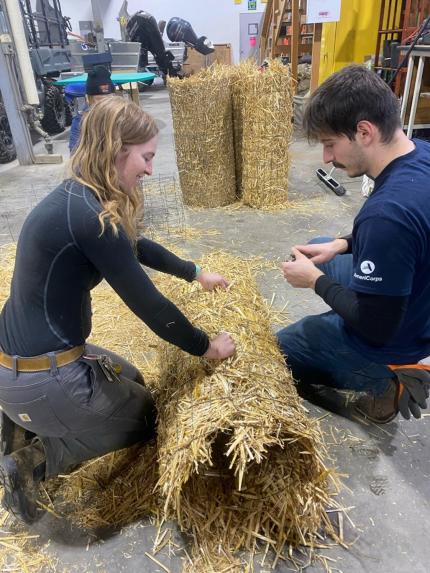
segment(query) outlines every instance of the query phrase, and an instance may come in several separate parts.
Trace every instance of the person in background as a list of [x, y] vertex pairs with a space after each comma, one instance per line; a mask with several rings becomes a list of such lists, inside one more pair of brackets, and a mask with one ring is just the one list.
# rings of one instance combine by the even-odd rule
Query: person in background
[[80, 128], [82, 117], [90, 108], [95, 103], [115, 93], [115, 87], [111, 79], [111, 75], [108, 69], [102, 65], [97, 65], [88, 73], [85, 92], [86, 96], [86, 104], [81, 112], [79, 112], [73, 117], [70, 129], [69, 142], [69, 148], [71, 155], [77, 146], [80, 134]]
[[310, 288], [331, 307], [331, 311], [315, 316], [308, 316], [277, 333], [279, 344], [294, 377], [304, 389], [310, 385], [321, 385], [367, 393], [356, 401], [356, 410], [375, 423], [385, 423], [393, 420], [399, 411], [407, 420], [412, 415], [419, 419], [429, 394], [430, 366], [422, 362], [430, 353], [430, 144], [417, 139], [411, 140], [402, 131], [398, 98], [376, 73], [358, 65], [351, 65], [332, 75], [312, 95], [304, 115], [304, 128], [308, 138], [322, 142], [324, 161], [344, 170], [351, 177], [369, 176], [374, 182], [374, 189], [355, 218], [351, 235], [335, 239], [321, 237], [306, 245], [292, 247], [292, 260], [282, 263], [284, 277], [293, 288]]
[[188, 320], [178, 308], [157, 290], [142, 265], [190, 281], [197, 280], [205, 290], [228, 287], [224, 276], [202, 269], [192, 261], [181, 259], [162, 246], [144, 237], [136, 236], [136, 215], [141, 204], [139, 178], [151, 174], [158, 138], [158, 129], [153, 119], [135, 104], [116, 97], [97, 102], [84, 116], [79, 144], [71, 160], [71, 177], [65, 180], [34, 208], [25, 221], [19, 237], [10, 295], [0, 315], [0, 405], [5, 416], [18, 427], [36, 436], [30, 444], [16, 449], [17, 442], [11, 434], [8, 449], [12, 453], [0, 457], [0, 483], [4, 488], [3, 505], [26, 523], [38, 519], [37, 492], [40, 481], [69, 471], [83, 461], [153, 438], [156, 431], [156, 413], [154, 400], [139, 371], [122, 357], [86, 342], [91, 332], [91, 290], [104, 279], [140, 319], [160, 337], [190, 354], [220, 361], [234, 354], [235, 344], [230, 334], [222, 332], [212, 338]]

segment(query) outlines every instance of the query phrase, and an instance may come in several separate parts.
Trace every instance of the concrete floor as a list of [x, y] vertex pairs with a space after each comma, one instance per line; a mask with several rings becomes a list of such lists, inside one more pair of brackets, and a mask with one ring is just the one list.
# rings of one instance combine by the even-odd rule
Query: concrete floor
[[[340, 495], [340, 501], [348, 511], [349, 520], [344, 518], [344, 538], [352, 545], [348, 551], [339, 547], [321, 552], [336, 561], [329, 562], [334, 571], [340, 570], [344, 573], [407, 573], [428, 573], [430, 569], [430, 414], [419, 421], [406, 421], [399, 418], [384, 427], [359, 422], [342, 403], [321, 397], [321, 403], [327, 407], [308, 405], [312, 416], [327, 416], [322, 420], [333, 465], [343, 475], [346, 487]], [[203, 237], [197, 245], [191, 241], [187, 246], [195, 256], [214, 248], [224, 248], [239, 256], [261, 256], [274, 261], [284, 260], [292, 245], [308, 241], [312, 237], [320, 234], [335, 236], [349, 231], [355, 214], [364, 200], [360, 191], [360, 182], [346, 179], [342, 174], [335, 174], [346, 186], [347, 194], [340, 198], [318, 184], [314, 171], [321, 166], [321, 150], [317, 147], [309, 147], [306, 141], [297, 138], [290, 147], [293, 156], [290, 179], [290, 196], [295, 209], [275, 214], [258, 212], [244, 208], [232, 210], [218, 209], [185, 212], [189, 226], [219, 230], [220, 234]], [[88, 533], [68, 527], [48, 514], [31, 530], [40, 534], [42, 543], [50, 540], [49, 551], [59, 559], [58, 571], [153, 572], [162, 570], [144, 554], [146, 550], [150, 554], [156, 531], [150, 524], [144, 522], [131, 525], [116, 534], [88, 545]], [[40, 198], [51, 190], [64, 174], [64, 165], [13, 166], [0, 167], [0, 245], [16, 240], [25, 215]], [[174, 151], [171, 116], [167, 90], [161, 86], [155, 85], [140, 96], [143, 107], [156, 117], [161, 129], [160, 147], [155, 162], [154, 177], [175, 177], [177, 173]], [[295, 290], [289, 287], [277, 271], [269, 271], [260, 281], [261, 292], [280, 309], [288, 302], [289, 319], [293, 321], [306, 315], [323, 311], [326, 307], [318, 297], [309, 290]], [[160, 553], [156, 556], [172, 573], [181, 571], [183, 557]], [[55, 152], [67, 155], [67, 133], [56, 140]], [[291, 564], [281, 563], [274, 569], [278, 573], [294, 570]], [[269, 571], [268, 562], [261, 568], [256, 559], [256, 571]], [[320, 571], [320, 566], [311, 564], [305, 571]], [[41, 143], [35, 146], [43, 151]]]

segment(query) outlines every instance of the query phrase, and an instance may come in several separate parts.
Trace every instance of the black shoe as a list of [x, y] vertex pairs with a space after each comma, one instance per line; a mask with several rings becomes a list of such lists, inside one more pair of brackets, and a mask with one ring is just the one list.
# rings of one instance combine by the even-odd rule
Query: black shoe
[[40, 441], [36, 439], [32, 444], [13, 453], [0, 458], [0, 484], [4, 489], [4, 494], [2, 502], [3, 507], [18, 519], [28, 524], [35, 522], [42, 516], [44, 512], [37, 503], [38, 493], [38, 482], [44, 477], [45, 459], [45, 455], [43, 447]]

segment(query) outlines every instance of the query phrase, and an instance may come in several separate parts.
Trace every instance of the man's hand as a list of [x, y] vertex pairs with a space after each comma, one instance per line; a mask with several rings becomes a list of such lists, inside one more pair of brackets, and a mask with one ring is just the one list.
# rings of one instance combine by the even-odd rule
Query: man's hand
[[235, 353], [236, 346], [234, 341], [230, 334], [225, 332], [221, 332], [221, 333], [211, 340], [208, 348], [206, 352], [203, 356], [209, 359], [217, 359], [219, 360], [227, 358], [231, 356]]
[[326, 243], [318, 243], [303, 245], [296, 245], [295, 248], [310, 259], [315, 264], [319, 264], [327, 262], [333, 259], [337, 255], [346, 252], [348, 247], [348, 242], [344, 239], [336, 239]]
[[219, 287], [224, 289], [228, 287], [229, 283], [223, 276], [217, 273], [213, 273], [201, 270], [198, 275], [196, 279], [202, 286], [204, 290], [211, 291], [215, 289], [213, 288]]
[[301, 253], [299, 249], [292, 247], [292, 253], [296, 260], [282, 263], [281, 267], [285, 278], [292, 287], [296, 288], [314, 288], [317, 278], [323, 274], [308, 257]]

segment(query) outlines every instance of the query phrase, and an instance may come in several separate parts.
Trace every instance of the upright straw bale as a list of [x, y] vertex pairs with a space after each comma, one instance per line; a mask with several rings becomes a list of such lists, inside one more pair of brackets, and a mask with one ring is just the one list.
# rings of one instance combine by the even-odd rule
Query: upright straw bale
[[229, 290], [203, 294], [196, 284], [187, 285], [177, 282], [163, 285], [165, 293], [185, 311], [187, 316], [212, 336], [223, 329], [231, 332], [237, 343], [237, 354], [233, 357], [220, 363], [186, 355], [176, 347], [166, 344], [160, 346], [160, 387], [157, 399], [159, 412], [158, 439], [160, 474], [158, 488], [164, 499], [165, 518], [175, 516], [181, 528], [192, 533], [200, 556], [205, 547], [207, 562], [212, 562], [218, 546], [231, 557], [239, 549], [253, 550], [258, 539], [265, 539], [278, 552], [287, 544], [310, 544], [323, 523], [329, 527], [324, 508], [328, 501], [328, 474], [323, 462], [325, 450], [318, 423], [308, 418], [271, 332], [269, 310], [257, 291], [252, 265], [226, 254], [214, 254], [204, 260], [205, 269], [221, 269], [235, 278]]
[[288, 176], [290, 163], [290, 145], [293, 129], [292, 119], [293, 113], [293, 80], [288, 66], [283, 65], [279, 60], [272, 60], [264, 71], [260, 71], [256, 66], [243, 67], [240, 74], [240, 81], [236, 82], [234, 92], [238, 90], [242, 108], [242, 175], [241, 182], [243, 203], [256, 208], [271, 208], [283, 206], [287, 203]]
[[185, 79], [169, 79], [168, 84], [171, 101], [177, 162], [184, 201], [187, 206], [202, 207], [215, 207], [224, 206], [234, 202], [236, 195], [231, 91], [229, 82], [223, 81], [224, 74], [220, 75], [218, 66], [214, 66]]
[[255, 61], [247, 59], [242, 61], [238, 65], [230, 66], [226, 66], [226, 71], [229, 75], [231, 84], [233, 119], [235, 161], [236, 183], [236, 195], [237, 199], [241, 199], [243, 194], [242, 176], [243, 166], [243, 158], [242, 154], [243, 140], [244, 106], [244, 90], [242, 86], [242, 79], [255, 71]]

